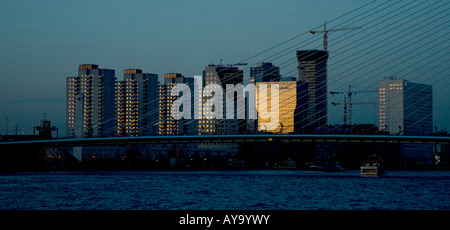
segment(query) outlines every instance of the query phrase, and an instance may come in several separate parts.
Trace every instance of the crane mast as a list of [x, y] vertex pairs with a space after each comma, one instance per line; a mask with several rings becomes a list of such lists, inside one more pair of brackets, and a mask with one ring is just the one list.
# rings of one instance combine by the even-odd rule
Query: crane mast
[[333, 102], [332, 105], [336, 106], [337, 105], [344, 105], [344, 123], [347, 124], [347, 122], [350, 126], [352, 123], [352, 105], [357, 104], [377, 104], [374, 102], [352, 102], [352, 96], [353, 94], [362, 93], [377, 92], [377, 90], [372, 90], [352, 91], [351, 89], [352, 85], [349, 85], [349, 89], [348, 92], [335, 92], [333, 91], [329, 93], [333, 95], [336, 94], [347, 94], [347, 98], [344, 98], [344, 103], [337, 103]]

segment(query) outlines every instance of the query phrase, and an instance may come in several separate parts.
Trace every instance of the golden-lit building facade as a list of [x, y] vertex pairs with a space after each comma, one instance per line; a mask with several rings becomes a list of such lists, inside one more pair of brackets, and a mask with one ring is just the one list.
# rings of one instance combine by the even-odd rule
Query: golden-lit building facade
[[[293, 133], [295, 129], [294, 125], [295, 123], [295, 113], [297, 105], [297, 81], [276, 81], [274, 82], [256, 82], [256, 88], [258, 95], [256, 99], [258, 115], [258, 132], [265, 132], [285, 134]], [[265, 103], [268, 113], [272, 112], [270, 117], [262, 117], [262, 104]], [[272, 93], [278, 93], [278, 103], [274, 102], [275, 108], [272, 108], [272, 100], [273, 96]], [[272, 92], [273, 85], [278, 85], [278, 91]], [[267, 90], [264, 94], [261, 88], [265, 85]], [[276, 110], [276, 106], [278, 106], [278, 113]]]

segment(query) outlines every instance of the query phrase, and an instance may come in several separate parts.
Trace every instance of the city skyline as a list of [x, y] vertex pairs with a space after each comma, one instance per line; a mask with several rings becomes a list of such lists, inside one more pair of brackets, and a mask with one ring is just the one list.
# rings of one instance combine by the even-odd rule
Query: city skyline
[[[34, 126], [45, 117], [61, 130], [65, 123], [65, 77], [73, 75], [74, 66], [84, 63], [94, 63], [108, 69], [114, 69], [119, 73], [125, 69], [135, 68], [162, 76], [167, 73], [180, 73], [187, 77], [198, 76], [207, 64], [216, 64], [223, 58], [226, 64], [236, 63], [284, 41], [298, 34], [320, 26], [324, 21], [339, 17], [370, 2], [348, 1], [340, 7], [335, 0], [324, 3], [309, 1], [300, 4], [289, 1], [273, 10], [271, 3], [259, 4], [250, 1], [238, 4], [238, 2], [209, 4], [203, 1], [173, 4], [152, 2], [141, 9], [138, 3], [113, 2], [107, 7], [101, 8], [105, 2], [95, 2], [89, 5], [87, 12], [83, 12], [83, 3], [60, 3], [52, 5], [48, 2], [40, 3], [25, 4], [20, 2], [4, 2], [2, 9], [5, 34], [0, 43], [3, 51], [1, 57], [4, 74], [1, 78], [0, 103], [0, 133], [4, 135], [7, 128], [10, 135], [15, 125], [19, 125], [19, 133], [31, 134]], [[448, 68], [448, 60], [444, 65], [436, 70], [433, 65], [415, 69], [418, 73], [404, 71], [411, 75], [398, 76], [403, 79], [422, 82], [431, 79], [431, 84], [448, 85], [448, 79], [440, 80]], [[444, 89], [437, 87], [435, 98], [434, 125], [441, 129], [450, 125], [447, 118], [450, 114], [447, 104], [450, 100]], [[345, 66], [344, 57], [333, 59], [345, 45], [333, 43], [333, 39], [340, 37], [337, 33], [329, 36], [330, 66]], [[359, 81], [358, 74], [331, 82], [327, 89], [334, 90]], [[279, 60], [272, 60], [265, 55], [266, 61], [280, 67], [281, 76], [286, 77], [295, 76], [294, 67], [281, 65], [286, 62]], [[342, 109], [328, 106], [331, 124], [341, 123]], [[305, 49], [321, 48], [321, 37], [308, 34], [304, 36], [314, 42], [310, 45], [300, 46], [296, 49]], [[137, 12], [125, 23], [118, 23], [124, 16], [118, 13], [128, 13], [126, 5]], [[429, 52], [444, 52], [437, 57], [448, 58], [448, 47], [442, 47], [438, 50], [432, 45]], [[445, 37], [436, 26], [437, 33], [422, 42]], [[396, 69], [379, 74], [378, 81], [391, 74], [398, 75]], [[330, 68], [329, 76], [343, 75], [345, 71], [339, 72], [337, 68]], [[145, 9], [152, 9], [154, 14], [147, 18], [143, 16]], [[425, 68], [431, 68], [430, 74], [437, 76], [436, 80], [431, 78]], [[279, 26], [282, 22], [296, 22], [289, 26]], [[382, 50], [373, 50], [373, 55], [382, 55]], [[253, 65], [262, 59], [252, 59], [249, 63]], [[146, 25], [154, 29], [155, 34], [146, 30]], [[363, 76], [367, 70], [361, 69], [356, 72]], [[342, 98], [329, 96], [329, 102]], [[413, 49], [422, 47], [418, 44], [408, 48]], [[357, 60], [351, 66], [358, 66], [361, 62]], [[358, 86], [362, 88], [369, 87], [360, 82]], [[349, 37], [344, 43], [355, 42]], [[99, 9], [101, 13], [95, 14], [93, 9]], [[288, 58], [295, 59], [295, 52]], [[178, 23], [186, 21], [186, 27]], [[249, 28], [254, 29], [249, 33], [245, 31]], [[386, 64], [381, 61], [378, 68]], [[428, 18], [425, 10], [423, 18]], [[188, 5], [192, 8], [181, 9]], [[368, 118], [367, 124], [374, 119]], [[78, 14], [85, 17], [76, 18]], [[168, 12], [179, 12], [172, 15]]]

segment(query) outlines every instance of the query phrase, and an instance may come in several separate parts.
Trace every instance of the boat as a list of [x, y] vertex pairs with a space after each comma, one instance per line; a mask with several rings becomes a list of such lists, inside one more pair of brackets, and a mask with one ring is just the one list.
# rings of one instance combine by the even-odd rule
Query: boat
[[385, 175], [384, 167], [378, 164], [368, 163], [363, 163], [365, 164], [361, 165], [361, 171], [360, 176], [363, 177], [377, 177]]
[[335, 172], [340, 172], [344, 171], [344, 169], [339, 163], [337, 157], [335, 153], [331, 154], [327, 152], [321, 152], [316, 156], [314, 161], [312, 163], [308, 168], [311, 171]]
[[247, 163], [245, 161], [241, 160], [239, 161], [230, 161], [227, 163], [228, 167], [233, 168], [240, 168], [242, 169], [246, 167], [247, 165]]
[[308, 169], [311, 171], [316, 171], [333, 172], [340, 172], [344, 171], [344, 168], [337, 163], [335, 165], [329, 166], [321, 166], [314, 164], [310, 165]]
[[367, 161], [362, 163], [361, 167], [360, 168], [361, 171], [360, 174], [361, 177], [377, 177], [385, 175], [385, 172], [382, 159], [379, 157], [375, 155], [374, 155]]
[[295, 169], [297, 168], [296, 163], [289, 158], [287, 160], [279, 162], [276, 162], [273, 167], [273, 168], [278, 169]]
[[323, 166], [319, 166], [314, 164], [311, 165], [307, 168], [311, 171], [323, 171]]
[[344, 168], [343, 167], [339, 165], [334, 165], [336, 166], [330, 166], [324, 167], [324, 170], [322, 171], [331, 172], [340, 172], [344, 171]]

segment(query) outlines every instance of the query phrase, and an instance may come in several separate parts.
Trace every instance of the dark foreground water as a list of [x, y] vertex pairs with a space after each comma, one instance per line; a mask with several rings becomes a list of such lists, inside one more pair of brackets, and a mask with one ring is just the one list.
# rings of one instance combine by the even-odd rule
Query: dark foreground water
[[18, 209], [23, 210], [192, 210], [319, 210], [368, 210], [377, 209], [400, 210], [450, 210], [450, 171], [387, 171], [387, 176], [380, 178], [360, 178], [359, 171], [329, 172], [316, 172], [297, 170], [243, 170], [241, 171], [128, 171], [17, 173], [13, 175], [0, 175], [0, 210]]

